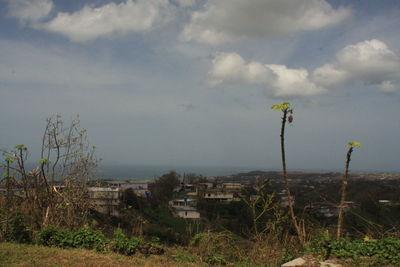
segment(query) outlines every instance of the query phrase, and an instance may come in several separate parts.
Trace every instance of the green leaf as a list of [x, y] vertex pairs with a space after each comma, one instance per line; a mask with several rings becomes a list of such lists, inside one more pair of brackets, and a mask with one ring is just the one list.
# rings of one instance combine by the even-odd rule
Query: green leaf
[[282, 110], [282, 111], [290, 108], [291, 104], [288, 102], [284, 102], [281, 104], [275, 104], [271, 106], [271, 109], [276, 110]]
[[273, 104], [275, 105], [271, 106], [271, 109], [276, 110], [281, 110], [282, 109], [282, 105], [280, 104]]
[[362, 143], [358, 142], [349, 142], [346, 144], [350, 147], [358, 147], [362, 146]]
[[39, 161], [39, 163], [43, 164], [47, 164], [48, 163], [48, 159], [44, 158], [41, 158]]
[[14, 159], [10, 157], [8, 157], [4, 160], [7, 162], [12, 163], [14, 162]]
[[22, 149], [20, 150], [25, 149], [26, 149], [25, 145], [23, 144], [18, 144], [20, 145], [16, 145], [15, 148], [18, 149]]

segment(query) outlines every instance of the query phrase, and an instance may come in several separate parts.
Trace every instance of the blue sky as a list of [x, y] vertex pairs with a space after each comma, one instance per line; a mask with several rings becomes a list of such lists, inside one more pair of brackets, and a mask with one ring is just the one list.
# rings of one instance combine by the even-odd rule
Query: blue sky
[[279, 169], [279, 131], [280, 115], [269, 108], [274, 103], [289, 101], [295, 106], [294, 123], [287, 130], [288, 167], [292, 169], [324, 170], [342, 170], [347, 141], [359, 141], [365, 145], [356, 151], [352, 163], [353, 169], [369, 171], [399, 171], [400, 97], [400, 1], [250, 0], [126, 0], [122, 1], [0, 0], [0, 7], [0, 148], [9, 149], [22, 142], [30, 148], [33, 159], [37, 157], [46, 117], [60, 113], [67, 121], [79, 114], [82, 126], [88, 130], [89, 140], [98, 148], [97, 153], [104, 163], [113, 163], [179, 166], [188, 165], [238, 166], [269, 169]]

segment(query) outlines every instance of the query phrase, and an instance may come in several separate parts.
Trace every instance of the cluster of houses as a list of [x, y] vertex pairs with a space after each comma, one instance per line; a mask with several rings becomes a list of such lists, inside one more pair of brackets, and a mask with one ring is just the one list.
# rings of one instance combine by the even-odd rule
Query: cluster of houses
[[[196, 208], [197, 202], [199, 199], [203, 199], [207, 201], [214, 201], [223, 202], [240, 201], [239, 194], [243, 187], [243, 185], [239, 183], [222, 183], [218, 184], [212, 183], [185, 184], [183, 183], [175, 189], [175, 192], [183, 197], [169, 201], [169, 205], [174, 211], [176, 216], [187, 219], [200, 219], [200, 214]], [[128, 189], [132, 189], [134, 194], [147, 198], [152, 197], [149, 188], [150, 181], [106, 181], [107, 185], [102, 187], [92, 187], [88, 188], [89, 198], [95, 210], [101, 213], [115, 216], [119, 216], [118, 209], [125, 192]]]
[[[228, 203], [234, 201], [241, 201], [240, 193], [244, 186], [242, 183], [235, 182], [215, 183], [205, 182], [203, 183], [189, 184], [183, 182], [174, 190], [180, 197], [170, 201], [169, 205], [174, 212], [176, 216], [186, 219], [200, 219], [200, 214], [196, 208], [199, 199], [207, 201], [221, 202]], [[135, 180], [121, 181], [110, 180], [105, 182], [102, 187], [88, 187], [88, 197], [94, 209], [101, 213], [109, 215], [118, 216], [119, 207], [127, 189], [131, 189], [134, 194], [147, 198], [151, 198], [151, 192], [149, 189], [151, 181], [139, 181]], [[312, 212], [317, 213], [327, 218], [338, 216], [338, 207], [334, 205], [330, 205], [315, 203], [305, 207]], [[288, 206], [287, 193], [283, 190], [277, 194], [280, 200], [280, 204], [283, 208]], [[396, 203], [390, 200], [381, 199], [377, 203], [382, 206], [400, 206], [400, 203]], [[357, 207], [357, 204], [352, 201], [345, 201], [345, 210]], [[22, 194], [22, 188], [13, 188], [14, 195]], [[6, 188], [0, 187], [0, 195], [6, 195]], [[294, 206], [295, 199], [294, 195], [291, 200]]]
[[175, 214], [179, 217], [187, 219], [200, 219], [200, 213], [196, 209], [197, 202], [199, 199], [203, 199], [207, 201], [214, 201], [223, 202], [240, 201], [239, 194], [243, 187], [243, 185], [239, 183], [222, 183], [218, 184], [212, 183], [199, 183], [195, 185], [187, 184], [182, 184], [181, 188], [176, 191], [184, 192], [184, 196], [181, 198], [175, 199], [169, 202], [169, 205], [175, 210]]

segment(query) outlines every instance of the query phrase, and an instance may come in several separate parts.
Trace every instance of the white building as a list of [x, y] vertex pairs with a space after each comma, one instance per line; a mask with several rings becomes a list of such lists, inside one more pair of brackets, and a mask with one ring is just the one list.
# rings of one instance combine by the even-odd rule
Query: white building
[[169, 202], [170, 206], [175, 209], [175, 212], [177, 216], [185, 219], [198, 219], [200, 218], [200, 214], [196, 209], [196, 200], [187, 198], [183, 198], [185, 199], [176, 199]]
[[136, 181], [130, 180], [132, 181], [107, 181], [107, 184], [112, 188], [116, 188], [120, 191], [124, 192], [126, 190], [130, 188], [134, 191], [134, 193], [143, 195], [144, 197], [147, 190], [148, 192], [148, 188], [149, 182], [147, 181]]

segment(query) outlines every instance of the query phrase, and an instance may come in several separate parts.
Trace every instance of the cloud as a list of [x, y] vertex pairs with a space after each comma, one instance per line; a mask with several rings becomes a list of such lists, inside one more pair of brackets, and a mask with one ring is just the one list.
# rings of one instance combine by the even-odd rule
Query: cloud
[[356, 81], [360, 81], [367, 85], [377, 85], [379, 89], [385, 92], [394, 92], [399, 90], [400, 72], [400, 57], [388, 48], [386, 44], [379, 40], [374, 39], [365, 41], [352, 45], [348, 45], [337, 53], [336, 60], [332, 63], [326, 64], [316, 69], [312, 75], [315, 82], [324, 86], [333, 87], [338, 87], [344, 84]]
[[214, 86], [238, 83], [252, 85], [260, 85], [264, 87], [269, 96], [283, 98], [292, 97], [311, 96], [324, 93], [344, 85], [359, 81], [368, 86], [375, 86], [384, 93], [392, 93], [400, 90], [400, 57], [388, 48], [384, 42], [375, 39], [361, 42], [353, 45], [349, 45], [345, 47], [336, 54], [336, 60], [332, 63], [327, 63], [311, 72], [304, 68], [296, 69], [291, 69], [284, 65], [269, 64], [265, 64], [258, 62], [251, 62], [247, 63], [241, 56], [235, 53], [218, 53], [214, 58], [212, 62], [212, 68], [209, 74], [209, 85]]
[[324, 0], [298, 0], [294, 1], [290, 0], [208, 0], [205, 5], [203, 11], [197, 11], [192, 13], [191, 22], [185, 26], [181, 34], [181, 39], [185, 41], [195, 41], [212, 45], [216, 45], [246, 38], [265, 38], [278, 35], [301, 31], [311, 31], [320, 29], [340, 22], [349, 17], [351, 13], [350, 9], [342, 8], [334, 9]]
[[173, 17], [173, 6], [169, 4], [168, 0], [128, 0], [125, 2], [117, 4], [113, 2], [107, 4], [99, 7], [94, 7], [86, 5], [80, 10], [73, 13], [67, 13], [59, 12], [55, 18], [48, 22], [34, 26], [39, 29], [43, 29], [52, 32], [61, 34], [76, 42], [86, 42], [94, 40], [101, 37], [111, 36], [115, 34], [123, 34], [131, 32], [146, 32], [161, 24], [165, 23]]
[[47, 17], [52, 9], [53, 7], [53, 2], [50, 0], [8, 0], [8, 15], [19, 19], [21, 23], [31, 22], [35, 22]]
[[72, 50], [66, 49], [60, 46], [40, 46], [13, 41], [0, 40], [0, 80], [2, 84], [14, 84], [22, 88], [26, 86], [41, 86], [53, 88], [74, 88], [77, 90], [85, 88], [105, 88], [123, 85], [131, 85], [135, 79], [134, 74], [131, 70], [127, 70], [118, 66], [109, 61], [103, 61], [99, 59], [95, 59], [82, 53], [77, 53]]
[[252, 62], [248, 63], [239, 55], [235, 53], [218, 53], [212, 62], [212, 69], [209, 73], [209, 82], [211, 86], [215, 86], [228, 83], [238, 83], [254, 85], [260, 85], [264, 86], [267, 94], [273, 97], [293, 97], [314, 95], [321, 94], [327, 90], [318, 86], [311, 81], [307, 69], [290, 69], [283, 65], [269, 64], [264, 64], [257, 62]]
[[196, 4], [196, 0], [176, 0], [180, 6], [185, 7], [190, 7], [195, 5]]

